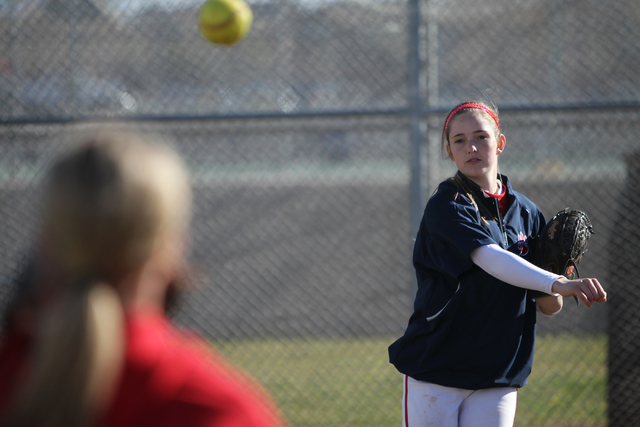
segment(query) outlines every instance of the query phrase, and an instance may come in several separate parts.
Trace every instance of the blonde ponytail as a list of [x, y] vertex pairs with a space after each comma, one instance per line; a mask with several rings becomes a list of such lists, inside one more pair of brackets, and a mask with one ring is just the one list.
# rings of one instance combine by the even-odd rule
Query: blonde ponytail
[[91, 425], [98, 412], [103, 409], [115, 387], [124, 354], [124, 326], [121, 304], [115, 289], [108, 284], [87, 281], [75, 283], [55, 304], [42, 312], [30, 371], [24, 385], [15, 397], [12, 408], [2, 425], [9, 427], [80, 427]]
[[462, 172], [457, 172], [452, 179], [459, 192], [455, 195], [456, 200], [461, 193], [465, 194], [471, 203], [474, 207], [480, 218], [482, 222], [488, 225], [488, 219], [495, 220], [494, 216], [491, 213], [484, 205], [484, 204], [478, 201], [472, 189], [465, 181], [462, 177]]

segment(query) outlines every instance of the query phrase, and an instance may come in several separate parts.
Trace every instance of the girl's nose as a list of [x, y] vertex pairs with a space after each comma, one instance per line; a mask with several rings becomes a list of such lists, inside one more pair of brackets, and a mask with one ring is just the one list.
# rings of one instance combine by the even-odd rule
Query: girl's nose
[[469, 144], [467, 152], [470, 153], [477, 152], [477, 148], [476, 148], [475, 144]]

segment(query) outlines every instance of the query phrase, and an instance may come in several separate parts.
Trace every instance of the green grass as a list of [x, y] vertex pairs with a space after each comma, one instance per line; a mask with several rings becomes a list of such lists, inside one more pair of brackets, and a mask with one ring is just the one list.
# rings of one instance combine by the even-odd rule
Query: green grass
[[[215, 345], [227, 358], [253, 375], [267, 388], [279, 405], [291, 427], [401, 427], [402, 376], [388, 363], [387, 348], [394, 338], [302, 339], [231, 341], [219, 342]], [[520, 390], [516, 427], [606, 427], [606, 336], [590, 337], [561, 336], [539, 338], [533, 373], [527, 386]]]
[[538, 426], [555, 427], [602, 427], [607, 425], [607, 390], [607, 340], [605, 335], [587, 336], [562, 335], [554, 337], [542, 337], [538, 338], [533, 370], [527, 386], [520, 390], [517, 421], [516, 425], [520, 427]]

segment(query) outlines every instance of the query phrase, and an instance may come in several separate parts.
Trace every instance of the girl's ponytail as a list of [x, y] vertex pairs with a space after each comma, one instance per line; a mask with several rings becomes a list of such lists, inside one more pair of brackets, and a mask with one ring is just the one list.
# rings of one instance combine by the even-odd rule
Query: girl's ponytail
[[488, 224], [487, 218], [494, 219], [493, 215], [491, 213], [484, 204], [477, 200], [477, 198], [474, 192], [469, 185], [462, 176], [462, 173], [458, 171], [452, 179], [454, 184], [458, 191], [456, 198], [461, 194], [465, 194], [472, 204], [478, 213], [481, 220], [486, 224]]
[[115, 289], [110, 285], [100, 281], [86, 280], [74, 283], [45, 310], [41, 312], [29, 373], [2, 425], [9, 427], [37, 426], [42, 427], [80, 427], [91, 425], [96, 415], [103, 410], [116, 386], [124, 356], [124, 322], [122, 306]]

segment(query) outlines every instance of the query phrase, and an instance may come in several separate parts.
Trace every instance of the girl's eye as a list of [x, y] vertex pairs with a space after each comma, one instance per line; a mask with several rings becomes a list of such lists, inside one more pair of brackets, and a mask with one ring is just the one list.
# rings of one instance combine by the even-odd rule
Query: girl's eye
[[454, 141], [454, 145], [455, 144], [463, 143], [463, 139], [454, 139], [453, 143]]

